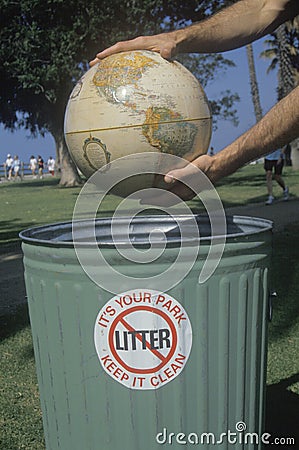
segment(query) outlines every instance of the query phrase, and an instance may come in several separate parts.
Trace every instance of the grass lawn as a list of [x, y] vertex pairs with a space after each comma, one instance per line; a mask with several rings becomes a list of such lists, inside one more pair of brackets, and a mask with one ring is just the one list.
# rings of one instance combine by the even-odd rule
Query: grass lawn
[[[253, 203], [264, 202], [267, 198], [267, 194], [265, 178], [265, 173], [263, 168], [263, 164], [256, 164], [247, 166], [239, 170], [231, 176], [227, 177], [216, 184], [217, 190], [223, 202], [225, 207], [243, 205]], [[290, 167], [285, 167], [283, 173], [283, 178], [290, 191], [291, 196], [299, 197], [299, 175], [298, 171], [294, 170]], [[273, 183], [273, 196], [282, 197], [282, 190], [274, 180]]]
[[[33, 180], [0, 184], [0, 201], [2, 206], [0, 216], [0, 245], [18, 240], [18, 234], [20, 230], [36, 225], [71, 220], [74, 206], [81, 188], [61, 188], [58, 184], [59, 179], [50, 177], [40, 180]], [[265, 176], [262, 164], [250, 165], [223, 180], [216, 185], [218, 193], [225, 207], [235, 206], [264, 201], [267, 196], [265, 182]], [[299, 197], [299, 173], [291, 168], [287, 167], [284, 172], [284, 178], [290, 189], [291, 195]], [[99, 215], [110, 216], [121, 200], [117, 197], [109, 194], [104, 200], [99, 211]], [[191, 209], [195, 212], [202, 206], [198, 200], [188, 202]], [[274, 182], [274, 195], [281, 196], [281, 189]], [[133, 209], [139, 205], [132, 200], [128, 207]]]
[[[266, 430], [278, 436], [294, 436], [298, 428], [299, 396], [299, 242], [299, 224], [295, 224], [274, 236], [273, 277], [278, 295], [274, 305], [274, 315], [269, 327], [268, 381], [267, 396], [267, 419]], [[1, 324], [0, 335], [0, 450], [44, 450], [43, 435], [34, 360], [27, 308], [22, 306], [12, 315], [0, 317]], [[37, 180], [0, 184], [0, 201], [2, 206], [0, 216], [0, 248], [17, 241], [19, 231], [33, 225], [70, 220], [75, 202], [81, 188], [59, 188], [57, 179], [47, 178], [41, 181]], [[226, 207], [264, 201], [266, 197], [265, 178], [262, 165], [253, 165], [245, 168], [218, 184], [217, 189]], [[292, 195], [299, 197], [299, 173], [287, 167], [284, 174]], [[103, 216], [109, 216], [119, 202], [118, 197], [109, 196], [104, 202], [100, 212]], [[189, 204], [195, 212], [199, 205], [192, 200]], [[295, 447], [278, 446], [278, 448], [299, 448]], [[275, 193], [281, 194], [275, 186]]]

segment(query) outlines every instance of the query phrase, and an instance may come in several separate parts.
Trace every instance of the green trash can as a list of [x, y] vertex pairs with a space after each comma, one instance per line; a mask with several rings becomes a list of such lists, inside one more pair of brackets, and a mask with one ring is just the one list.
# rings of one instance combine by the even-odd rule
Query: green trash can
[[[180, 245], [184, 244], [186, 255], [179, 263], [183, 268], [195, 243], [191, 237], [184, 242], [175, 225], [183, 219], [165, 216], [145, 217], [136, 216], [133, 220], [128, 242], [124, 241], [123, 227], [127, 219], [120, 219], [111, 237], [111, 219], [96, 219], [95, 226], [97, 244], [108, 265], [99, 266], [97, 251], [90, 247], [85, 221], [77, 223], [77, 230], [82, 229], [82, 247], [86, 252], [90, 266], [87, 272], [78, 261], [72, 238], [72, 223], [62, 223], [29, 229], [21, 233], [27, 292], [47, 450], [149, 450], [188, 447], [253, 450], [262, 448], [269, 290], [268, 286], [272, 233], [272, 223], [262, 219], [238, 216], [227, 217], [227, 229], [224, 253], [213, 275], [203, 283], [199, 283], [199, 276], [211, 244], [208, 220], [201, 216], [196, 216], [201, 238], [199, 254], [187, 276], [166, 293], [147, 282], [142, 288], [142, 276], [149, 278], [162, 271], [176, 259]], [[146, 254], [150, 244], [159, 247], [159, 237], [152, 233], [158, 226], [160, 231], [165, 230], [166, 242], [163, 252], [154, 261], [145, 264], [128, 260], [118, 249], [132, 245]], [[90, 280], [90, 272], [97, 272], [103, 280], [110, 276], [107, 266], [116, 268], [126, 275], [137, 276], [140, 282], [133, 285], [115, 283], [114, 293], [109, 292]]]

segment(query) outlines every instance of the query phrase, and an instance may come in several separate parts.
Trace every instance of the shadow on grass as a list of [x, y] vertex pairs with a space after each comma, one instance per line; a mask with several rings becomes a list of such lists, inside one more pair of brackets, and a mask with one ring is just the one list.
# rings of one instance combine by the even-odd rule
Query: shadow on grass
[[9, 242], [14, 242], [19, 241], [19, 234], [20, 230], [24, 230], [24, 229], [32, 227], [32, 222], [22, 222], [21, 218], [18, 217], [11, 220], [5, 221], [7, 220], [0, 221], [0, 242], [1, 246], [6, 244], [4, 243]]
[[[236, 199], [230, 200], [226, 198], [225, 199], [226, 195], [224, 196], [219, 194], [220, 199], [222, 204], [225, 210], [226, 209], [231, 207], [244, 206], [259, 203], [264, 203], [264, 202], [266, 198], [264, 192], [260, 195], [249, 198], [246, 198], [246, 200], [243, 199], [238, 197]], [[201, 201], [198, 197], [196, 197], [190, 201], [187, 202], [188, 206], [192, 209], [192, 212], [196, 213], [201, 212], [205, 209]]]
[[245, 203], [241, 201], [230, 201], [223, 199], [222, 202], [225, 209], [228, 208], [240, 206], [251, 205], [251, 204], [262, 203], [265, 201], [265, 194], [264, 194], [248, 199], [247, 199]]
[[30, 324], [28, 308], [27, 304], [24, 304], [17, 307], [14, 312], [7, 313], [0, 316], [0, 341], [14, 335], [26, 327]]
[[9, 184], [5, 185], [2, 186], [5, 187], [9, 187], [10, 189], [24, 187], [30, 187], [34, 188], [34, 187], [55, 186], [59, 186], [59, 183], [60, 179], [58, 178], [48, 178], [47, 176], [47, 178], [31, 180], [25, 180], [17, 182], [9, 182]]
[[299, 373], [282, 380], [275, 384], [267, 386], [266, 401], [266, 423], [265, 428], [266, 432], [271, 434], [271, 442], [275, 438], [287, 437], [294, 438], [296, 442], [295, 445], [289, 445], [285, 442], [281, 445], [275, 445], [275, 448], [288, 449], [299, 449], [299, 443], [298, 413], [299, 409], [299, 396], [288, 389], [289, 386], [299, 381]]
[[299, 233], [299, 222], [288, 226], [282, 233], [274, 234], [273, 243], [272, 273], [271, 288], [277, 291], [278, 296], [273, 303], [273, 320], [269, 328], [269, 337], [270, 341], [274, 341], [284, 335], [297, 323], [299, 316], [299, 305], [298, 301], [299, 293], [299, 243], [297, 237]]
[[23, 348], [22, 355], [23, 358], [30, 360], [34, 359], [34, 352], [33, 345], [30, 343]]
[[259, 173], [261, 174], [256, 174], [252, 175], [248, 173], [243, 173], [239, 171], [234, 174], [230, 176], [223, 178], [219, 182], [215, 183], [216, 190], [218, 188], [216, 187], [227, 186], [232, 187], [236, 186], [239, 187], [243, 185], [241, 184], [246, 184], [246, 186], [253, 187], [260, 187], [260, 186], [264, 187], [265, 185], [265, 173], [263, 172]]

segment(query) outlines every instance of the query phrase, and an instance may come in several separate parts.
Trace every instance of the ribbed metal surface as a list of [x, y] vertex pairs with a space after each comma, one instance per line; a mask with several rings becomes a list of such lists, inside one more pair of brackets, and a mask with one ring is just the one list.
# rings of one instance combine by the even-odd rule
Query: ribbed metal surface
[[[165, 448], [180, 449], [183, 445], [176, 442], [177, 433], [184, 433], [191, 441], [187, 447], [194, 448], [193, 442], [204, 433], [214, 433], [216, 440], [229, 430], [236, 434], [236, 423], [243, 421], [249, 433], [260, 433], [263, 425], [268, 291], [268, 271], [271, 236], [268, 232], [251, 241], [228, 243], [221, 262], [214, 276], [204, 284], [198, 284], [198, 278], [203, 262], [199, 259], [187, 278], [169, 293], [180, 302], [187, 312], [192, 325], [193, 341], [190, 357], [182, 373], [171, 382], [157, 390], [142, 391], [128, 389], [108, 376], [102, 369], [95, 350], [93, 332], [96, 318], [99, 311], [112, 296], [92, 283], [77, 263], [75, 252], [72, 248], [56, 249], [23, 243], [25, 273], [30, 312], [47, 450], [151, 450]], [[256, 450], [262, 446], [241, 442], [241, 433], [237, 433], [238, 443], [228, 443], [226, 438], [217, 445], [207, 444], [207, 438], [199, 447], [204, 449], [217, 448], [221, 449]], [[159, 432], [160, 441], [166, 438], [164, 447], [155, 440]], [[108, 259], [116, 252], [112, 249], [106, 249]]]

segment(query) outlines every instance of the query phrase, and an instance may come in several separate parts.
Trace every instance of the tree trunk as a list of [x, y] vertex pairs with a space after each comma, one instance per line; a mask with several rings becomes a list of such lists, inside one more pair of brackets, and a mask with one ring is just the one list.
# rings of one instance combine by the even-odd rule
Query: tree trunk
[[251, 44], [246, 45], [247, 56], [249, 69], [250, 84], [251, 88], [251, 93], [254, 109], [256, 119], [256, 123], [257, 122], [261, 120], [263, 115], [260, 100], [258, 85], [257, 81], [255, 63], [254, 64], [253, 48]]
[[67, 187], [79, 186], [82, 182], [75, 165], [71, 158], [66, 145], [63, 133], [58, 132], [53, 134], [56, 145], [56, 159], [59, 166], [61, 172], [60, 185]]
[[293, 89], [295, 85], [294, 80], [294, 76], [291, 62], [289, 54], [285, 25], [281, 25], [277, 30], [276, 35], [277, 35], [278, 47], [279, 71], [278, 69], [278, 100], [280, 100], [288, 94]]

